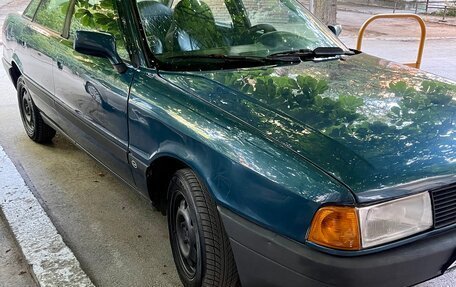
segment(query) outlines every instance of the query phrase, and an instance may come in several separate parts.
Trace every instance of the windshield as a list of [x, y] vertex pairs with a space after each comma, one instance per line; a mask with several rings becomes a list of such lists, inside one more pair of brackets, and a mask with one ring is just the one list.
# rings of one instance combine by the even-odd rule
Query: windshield
[[344, 51], [348, 50], [329, 29], [314, 18], [304, 7], [294, 0], [208, 0], [204, 1], [196, 0], [145, 1], [137, 0], [137, 6], [149, 48], [159, 62], [171, 69], [186, 68], [190, 69], [223, 68], [228, 64], [236, 67], [271, 64], [271, 56], [292, 51], [311, 51], [323, 47], [336, 47]]

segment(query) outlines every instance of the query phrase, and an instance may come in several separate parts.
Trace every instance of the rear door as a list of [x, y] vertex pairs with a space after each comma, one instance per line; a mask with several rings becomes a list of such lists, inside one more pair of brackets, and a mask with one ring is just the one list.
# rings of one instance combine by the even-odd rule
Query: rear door
[[136, 69], [130, 66], [125, 74], [119, 74], [107, 59], [84, 55], [74, 51], [73, 44], [76, 31], [83, 30], [106, 32], [113, 34], [116, 39], [119, 54], [127, 63], [130, 57], [125, 44], [119, 15], [114, 0], [92, 0], [90, 1], [75, 1], [77, 6], [71, 8], [69, 31], [67, 40], [62, 38], [58, 53], [53, 62], [53, 70], [56, 100], [56, 110], [62, 116], [58, 124], [83, 148], [130, 184], [134, 184], [127, 157], [128, 145], [127, 105], [130, 86]]
[[54, 92], [54, 80], [52, 74], [52, 69], [53, 61], [57, 56], [65, 21], [69, 6], [70, 0], [44, 0], [40, 2], [35, 0], [31, 4], [25, 13], [24, 17], [33, 20], [27, 24], [21, 34], [21, 41], [24, 51], [21, 61], [23, 72], [29, 88], [32, 92], [32, 96], [35, 103], [39, 109], [49, 116], [52, 116], [54, 112], [53, 108], [54, 104], [53, 98]]

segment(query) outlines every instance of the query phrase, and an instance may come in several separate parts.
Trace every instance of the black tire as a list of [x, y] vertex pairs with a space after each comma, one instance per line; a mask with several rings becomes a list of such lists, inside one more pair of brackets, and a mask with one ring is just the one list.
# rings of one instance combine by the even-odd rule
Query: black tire
[[175, 172], [168, 189], [168, 222], [172, 251], [178, 273], [182, 282], [185, 287], [197, 287], [201, 286], [210, 287], [231, 287], [240, 286], [239, 279], [230, 243], [215, 204], [207, 190], [199, 181], [191, 169], [183, 169]]
[[26, 132], [29, 137], [34, 141], [38, 143], [49, 143], [53, 138], [56, 134], [56, 131], [45, 123], [42, 118], [38, 109], [33, 102], [30, 93], [22, 76], [17, 80], [17, 93], [20, 112], [23, 124]]

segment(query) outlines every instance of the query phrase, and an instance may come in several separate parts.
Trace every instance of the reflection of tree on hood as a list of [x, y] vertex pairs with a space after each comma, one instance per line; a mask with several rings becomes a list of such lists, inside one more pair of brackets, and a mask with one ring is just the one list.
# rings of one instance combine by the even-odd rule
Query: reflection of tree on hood
[[[294, 75], [287, 73], [283, 74], [274, 69], [229, 73], [216, 73], [212, 74], [214, 80], [242, 92], [267, 106], [279, 111], [304, 124], [314, 128], [333, 139], [342, 143], [349, 149], [357, 152], [364, 158], [386, 168], [396, 169], [399, 177], [405, 166], [410, 170], [415, 170], [418, 176], [420, 171], [425, 172], [424, 168], [439, 169], [439, 162], [445, 164], [456, 159], [456, 86], [428, 78], [414, 77], [410, 81], [404, 69], [401, 74], [403, 80], [399, 77], [391, 82], [388, 87], [382, 87], [379, 80], [374, 77], [375, 73], [386, 73], [389, 69], [375, 69], [369, 74], [370, 80], [360, 82], [353, 85], [349, 74], [345, 73], [340, 82], [320, 71], [311, 68], [304, 74]], [[293, 145], [299, 145], [299, 150], [315, 151], [314, 141], [302, 137], [300, 128], [288, 129], [280, 140], [284, 142], [294, 141]], [[243, 112], [248, 112], [253, 122], [268, 122], [264, 112], [258, 112], [258, 107], [250, 101], [242, 101], [248, 107]], [[278, 138], [282, 132], [275, 125], [265, 124], [261, 128], [269, 134], [273, 134]], [[368, 74], [368, 67], [364, 67], [363, 73]], [[390, 71], [399, 75], [398, 71]]]

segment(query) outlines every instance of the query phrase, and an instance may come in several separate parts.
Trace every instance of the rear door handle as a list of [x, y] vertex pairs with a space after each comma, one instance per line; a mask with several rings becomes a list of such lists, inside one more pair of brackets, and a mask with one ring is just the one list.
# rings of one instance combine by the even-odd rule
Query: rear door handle
[[26, 47], [26, 45], [25, 41], [24, 41], [20, 39], [16, 42], [19, 42], [17, 43], [23, 47]]
[[63, 66], [64, 66], [62, 62], [61, 61], [57, 61], [57, 66], [59, 70], [63, 70]]

